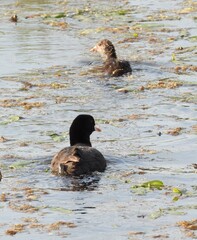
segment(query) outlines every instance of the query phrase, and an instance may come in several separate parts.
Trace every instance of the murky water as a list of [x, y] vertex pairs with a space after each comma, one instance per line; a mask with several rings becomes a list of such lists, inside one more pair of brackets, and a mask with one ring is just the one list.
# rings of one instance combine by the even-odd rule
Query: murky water
[[[112, 239], [191, 239], [197, 236], [196, 231], [183, 228], [177, 225], [181, 221], [189, 221], [196, 218], [196, 172], [195, 165], [197, 160], [196, 69], [196, 19], [195, 15], [196, 5], [193, 1], [150, 1], [107, 1], [103, 0], [98, 3], [90, 1], [33, 1], [8, 1], [2, 0], [0, 4], [1, 25], [0, 30], [0, 150], [0, 166], [3, 177], [0, 186], [0, 238], [7, 239], [25, 239]], [[80, 113], [91, 113], [102, 129], [102, 133], [94, 133], [91, 138], [93, 145], [105, 155], [108, 161], [108, 166], [105, 172], [79, 179], [54, 176], [50, 173], [49, 167], [52, 156], [68, 144], [68, 129], [72, 120]], [[109, 38], [115, 44], [119, 58], [130, 60], [133, 70], [133, 75], [116, 78], [108, 78], [92, 71], [93, 67], [101, 64], [101, 58], [88, 51], [102, 38]], [[152, 180], [162, 180], [165, 186], [162, 190], [131, 187]], [[17, 24], [9, 21], [10, 17], [16, 13], [20, 19]], [[182, 194], [173, 193], [173, 188], [178, 188]]]

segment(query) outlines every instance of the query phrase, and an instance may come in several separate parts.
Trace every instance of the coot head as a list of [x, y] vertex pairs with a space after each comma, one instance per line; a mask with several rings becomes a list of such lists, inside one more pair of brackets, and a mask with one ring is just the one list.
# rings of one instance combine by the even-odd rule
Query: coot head
[[117, 57], [114, 45], [113, 46], [112, 42], [107, 39], [104, 39], [102, 40], [95, 45], [95, 47], [93, 47], [90, 51], [94, 52], [98, 52], [104, 59], [114, 58], [118, 58]]
[[70, 139], [70, 145], [72, 146], [77, 144], [81, 144], [89, 146], [91, 146], [90, 137], [91, 133], [95, 131], [102, 131], [97, 127], [96, 127], [94, 118], [90, 115], [84, 114], [80, 114], [82, 115], [79, 115], [74, 119], [72, 123], [69, 131]]

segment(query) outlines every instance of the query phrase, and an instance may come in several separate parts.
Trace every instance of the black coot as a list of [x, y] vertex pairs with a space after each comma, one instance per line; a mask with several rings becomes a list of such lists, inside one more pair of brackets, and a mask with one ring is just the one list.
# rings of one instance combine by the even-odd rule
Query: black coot
[[90, 115], [83, 114], [76, 117], [71, 125], [69, 132], [70, 138], [70, 147], [66, 147], [56, 154], [52, 160], [51, 164], [51, 168], [52, 172], [56, 174], [67, 175], [74, 175], [76, 176], [84, 174], [89, 174], [95, 171], [101, 172], [105, 170], [106, 166], [106, 161], [103, 155], [96, 149], [91, 146], [90, 137], [93, 131], [100, 131], [100, 129], [95, 126], [95, 122], [94, 118]]

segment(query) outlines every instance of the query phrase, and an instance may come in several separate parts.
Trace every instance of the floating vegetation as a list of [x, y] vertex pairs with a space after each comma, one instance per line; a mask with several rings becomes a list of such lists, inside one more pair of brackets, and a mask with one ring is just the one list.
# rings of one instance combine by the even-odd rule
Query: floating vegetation
[[181, 74], [188, 72], [186, 71], [197, 72], [197, 66], [187, 65], [183, 65], [181, 66], [177, 66], [172, 69], [176, 72], [176, 73]]
[[187, 92], [185, 93], [184, 93], [178, 96], [174, 96], [170, 97], [172, 100], [177, 101], [189, 103], [197, 103], [197, 94], [188, 92]]
[[34, 14], [26, 16], [25, 19], [38, 18], [36, 17], [44, 16], [40, 13], [36, 13], [38, 14]]
[[142, 21], [144, 22], [149, 21], [157, 21], [172, 20], [170, 21], [175, 20], [180, 20], [181, 18], [182, 17], [173, 15], [159, 14], [153, 14], [155, 15], [151, 15], [147, 16], [147, 19], [143, 19]]
[[178, 193], [178, 194], [182, 195], [182, 191], [178, 188], [173, 187], [175, 188], [172, 189], [173, 193]]
[[143, 154], [155, 154], [158, 152], [156, 150], [146, 149], [142, 148], [141, 150], [140, 148], [140, 152]]
[[1, 144], [3, 142], [5, 142], [9, 140], [5, 138], [6, 137], [0, 136], [0, 140]]
[[143, 183], [139, 185], [132, 186], [132, 189], [138, 188], [143, 187], [141, 188], [156, 189], [161, 190], [164, 186], [163, 182], [159, 180], [154, 180], [150, 181]]
[[53, 18], [63, 18], [67, 17], [67, 13], [65, 12], [59, 12], [61, 13], [57, 13], [53, 14], [55, 13], [48, 14], [50, 13], [46, 14], [44, 14], [40, 16], [44, 19]]
[[197, 219], [192, 219], [194, 220], [186, 221], [181, 221], [177, 222], [177, 224], [180, 228], [184, 230], [185, 232], [186, 237], [191, 237], [189, 238], [196, 239], [197, 237], [197, 233], [193, 231], [197, 231]]
[[58, 89], [67, 88], [68, 86], [69, 85], [65, 84], [54, 82], [47, 84], [49, 83], [33, 83], [35, 84], [26, 81], [22, 82], [24, 86], [19, 90], [23, 91], [30, 90], [28, 89], [35, 87], [44, 88], [48, 88], [46, 87], [53, 89]]
[[144, 235], [146, 233], [144, 232], [130, 231], [129, 230], [128, 236], [131, 237], [138, 235]]
[[179, 206], [174, 207], [160, 208], [159, 210], [155, 211], [148, 216], [152, 219], [156, 219], [163, 216], [168, 214], [173, 215], [185, 215], [187, 214], [186, 210], [192, 209], [190, 210], [195, 210], [197, 209], [197, 205], [181, 205]]
[[6, 194], [5, 193], [1, 193], [0, 196], [0, 202], [6, 202], [7, 201]]
[[53, 211], [55, 211], [60, 212], [65, 214], [69, 214], [73, 213], [73, 211], [62, 207], [46, 207]]
[[13, 235], [11, 236], [15, 235], [20, 232], [24, 231], [25, 225], [26, 224], [16, 224], [11, 227], [12, 228], [7, 229], [5, 233], [8, 235]]
[[124, 117], [128, 118], [126, 119], [133, 120], [146, 119], [150, 118], [149, 117], [149, 115], [143, 114], [132, 114]]
[[25, 217], [24, 222], [25, 223], [15, 224], [8, 229], [7, 229], [5, 233], [8, 235], [12, 235], [12, 236], [17, 234], [18, 233], [25, 231], [27, 229], [32, 228], [41, 230], [45, 230], [47, 232], [52, 232], [61, 230], [63, 227], [70, 228], [76, 228], [77, 226], [76, 224], [72, 222], [62, 221], [58, 221], [53, 223], [47, 224], [45, 224], [39, 223], [37, 219], [33, 218], [26, 218]]
[[197, 124], [195, 125], [193, 125], [191, 131], [191, 133], [197, 134]]
[[153, 31], [151, 30], [159, 28], [164, 28], [165, 26], [164, 24], [158, 23], [139, 23], [132, 26], [133, 31], [134, 30], [142, 30], [144, 29]]
[[9, 207], [13, 210], [20, 212], [31, 213], [37, 212], [39, 209], [39, 208], [33, 206], [28, 204], [24, 204], [18, 205], [15, 204], [10, 202]]
[[[12, 99], [8, 99], [4, 100], [1, 100], [0, 102], [0, 106], [3, 107], [7, 108], [14, 107], [22, 107], [26, 110], [29, 110], [33, 108], [39, 108], [44, 106], [44, 103], [40, 102], [29, 102], [23, 101], [19, 99], [18, 100]], [[17, 115], [15, 118], [14, 116], [14, 120], [12, 119], [9, 120], [4, 122], [5, 123], [0, 123], [2, 124], [6, 124], [16, 121], [20, 120], [21, 119], [17, 119]]]
[[64, 103], [68, 101], [68, 97], [64, 97], [63, 95], [63, 97], [57, 96], [55, 99], [56, 104], [59, 104]]
[[172, 190], [172, 192], [176, 194], [176, 196], [174, 196], [172, 200], [174, 201], [178, 201], [180, 197], [181, 197], [183, 193], [179, 188], [173, 187]]
[[[23, 117], [15, 115], [13, 116], [11, 116], [8, 118], [9, 119], [2, 122], [0, 122], [0, 125], [6, 125], [14, 122], [21, 121], [19, 120], [23, 119]], [[3, 141], [7, 141], [6, 140], [5, 138], [1, 138], [2, 143]]]
[[118, 43], [122, 43], [133, 42], [137, 42], [141, 40], [142, 40], [142, 36], [137, 33], [133, 33], [133, 36], [126, 38], [125, 38], [122, 40], [118, 41]]
[[190, 39], [189, 40], [193, 42], [196, 42], [197, 40], [197, 36], [192, 36], [188, 38]]
[[65, 226], [69, 228], [74, 228], [78, 226], [72, 222], [59, 221], [54, 223], [53, 223], [48, 226], [49, 230], [59, 230], [61, 226]]
[[69, 25], [67, 25], [69, 24], [63, 21], [52, 21], [48, 22], [45, 22], [52, 27], [58, 27], [62, 29], [67, 29]]
[[164, 79], [164, 80], [162, 79], [157, 82], [152, 82], [148, 83], [145, 87], [144, 85], [143, 88], [141, 86], [141, 91], [145, 90], [144, 89], [148, 90], [157, 89], [162, 89], [163, 87], [163, 89], [167, 88], [168, 89], [172, 89], [182, 86], [183, 84], [182, 82], [171, 80]]
[[181, 221], [177, 223], [177, 225], [185, 229], [190, 230], [197, 230], [197, 219], [193, 219], [195, 220], [187, 221]]
[[186, 211], [182, 211], [185, 210], [186, 206], [185, 208], [183, 207], [171, 207], [164, 209], [160, 209], [150, 214], [149, 217], [152, 219], [156, 219], [168, 214], [173, 215], [185, 215], [187, 214]]
[[129, 29], [130, 29], [129, 26], [122, 26], [118, 27], [107, 27], [99, 28], [98, 27], [97, 32], [100, 31], [107, 31], [113, 33], [128, 33]]
[[141, 184], [132, 186], [131, 187], [132, 192], [136, 194], [137, 195], [144, 195], [153, 190], [162, 190], [162, 189], [164, 186], [163, 182], [159, 180], [153, 180], [151, 181], [145, 182]]
[[119, 122], [120, 123], [128, 120], [125, 118], [118, 118], [116, 119], [109, 119], [111, 120], [103, 119], [96, 119], [96, 122], [99, 124], [109, 124], [116, 127], [119, 126]]
[[51, 137], [53, 140], [53, 141], [58, 142], [66, 141], [64, 140], [67, 138], [68, 134], [66, 133], [58, 134], [54, 132], [50, 132], [46, 134]]
[[33, 162], [27, 161], [20, 161], [16, 162], [10, 165], [9, 168], [12, 169], [18, 169], [26, 167], [32, 163]]
[[178, 14], [188, 14], [194, 12], [196, 12], [196, 8], [194, 7], [188, 7], [184, 8], [180, 10], [177, 11]]
[[87, 7], [84, 8], [78, 9], [77, 8], [74, 14], [73, 13], [73, 17], [88, 16], [102, 16], [106, 17], [117, 16], [124, 16], [128, 14], [128, 13], [132, 11], [129, 9], [122, 9], [124, 8], [120, 9], [121, 8], [117, 9], [108, 9], [104, 10], [98, 9], [95, 8], [95, 9]]
[[166, 131], [166, 134], [173, 135], [171, 136], [176, 136], [180, 135], [183, 129], [184, 128], [179, 127], [175, 127], [177, 128], [171, 129]]
[[91, 14], [96, 13], [94, 11], [87, 7], [86, 7], [82, 9], [77, 8], [79, 9], [76, 9], [74, 16], [78, 16], [87, 14], [87, 13]]
[[125, 15], [129, 13], [131, 11], [128, 9], [119, 9], [121, 10], [116, 10], [113, 12], [112, 13], [119, 15]]

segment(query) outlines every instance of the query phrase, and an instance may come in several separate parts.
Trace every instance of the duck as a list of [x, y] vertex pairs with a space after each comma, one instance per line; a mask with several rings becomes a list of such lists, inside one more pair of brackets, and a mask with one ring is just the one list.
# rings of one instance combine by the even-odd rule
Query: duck
[[132, 69], [129, 62], [124, 60], [118, 60], [115, 48], [111, 41], [107, 39], [104, 39], [99, 42], [91, 49], [90, 50], [91, 52], [95, 52], [99, 53], [104, 60], [104, 63], [102, 67], [102, 71], [103, 71], [108, 75], [114, 77], [118, 77], [123, 75], [126, 74], [132, 73]]
[[86, 174], [91, 174], [96, 171], [101, 172], [105, 171], [106, 165], [106, 160], [101, 152], [94, 148], [92, 146], [90, 139], [90, 135], [95, 131], [101, 131], [101, 129], [95, 125], [95, 121], [92, 115], [86, 114], [79, 114], [73, 121], [71, 125], [69, 130], [70, 146], [64, 148], [54, 156], [51, 162], [51, 170], [53, 174], [60, 175], [78, 176]]

